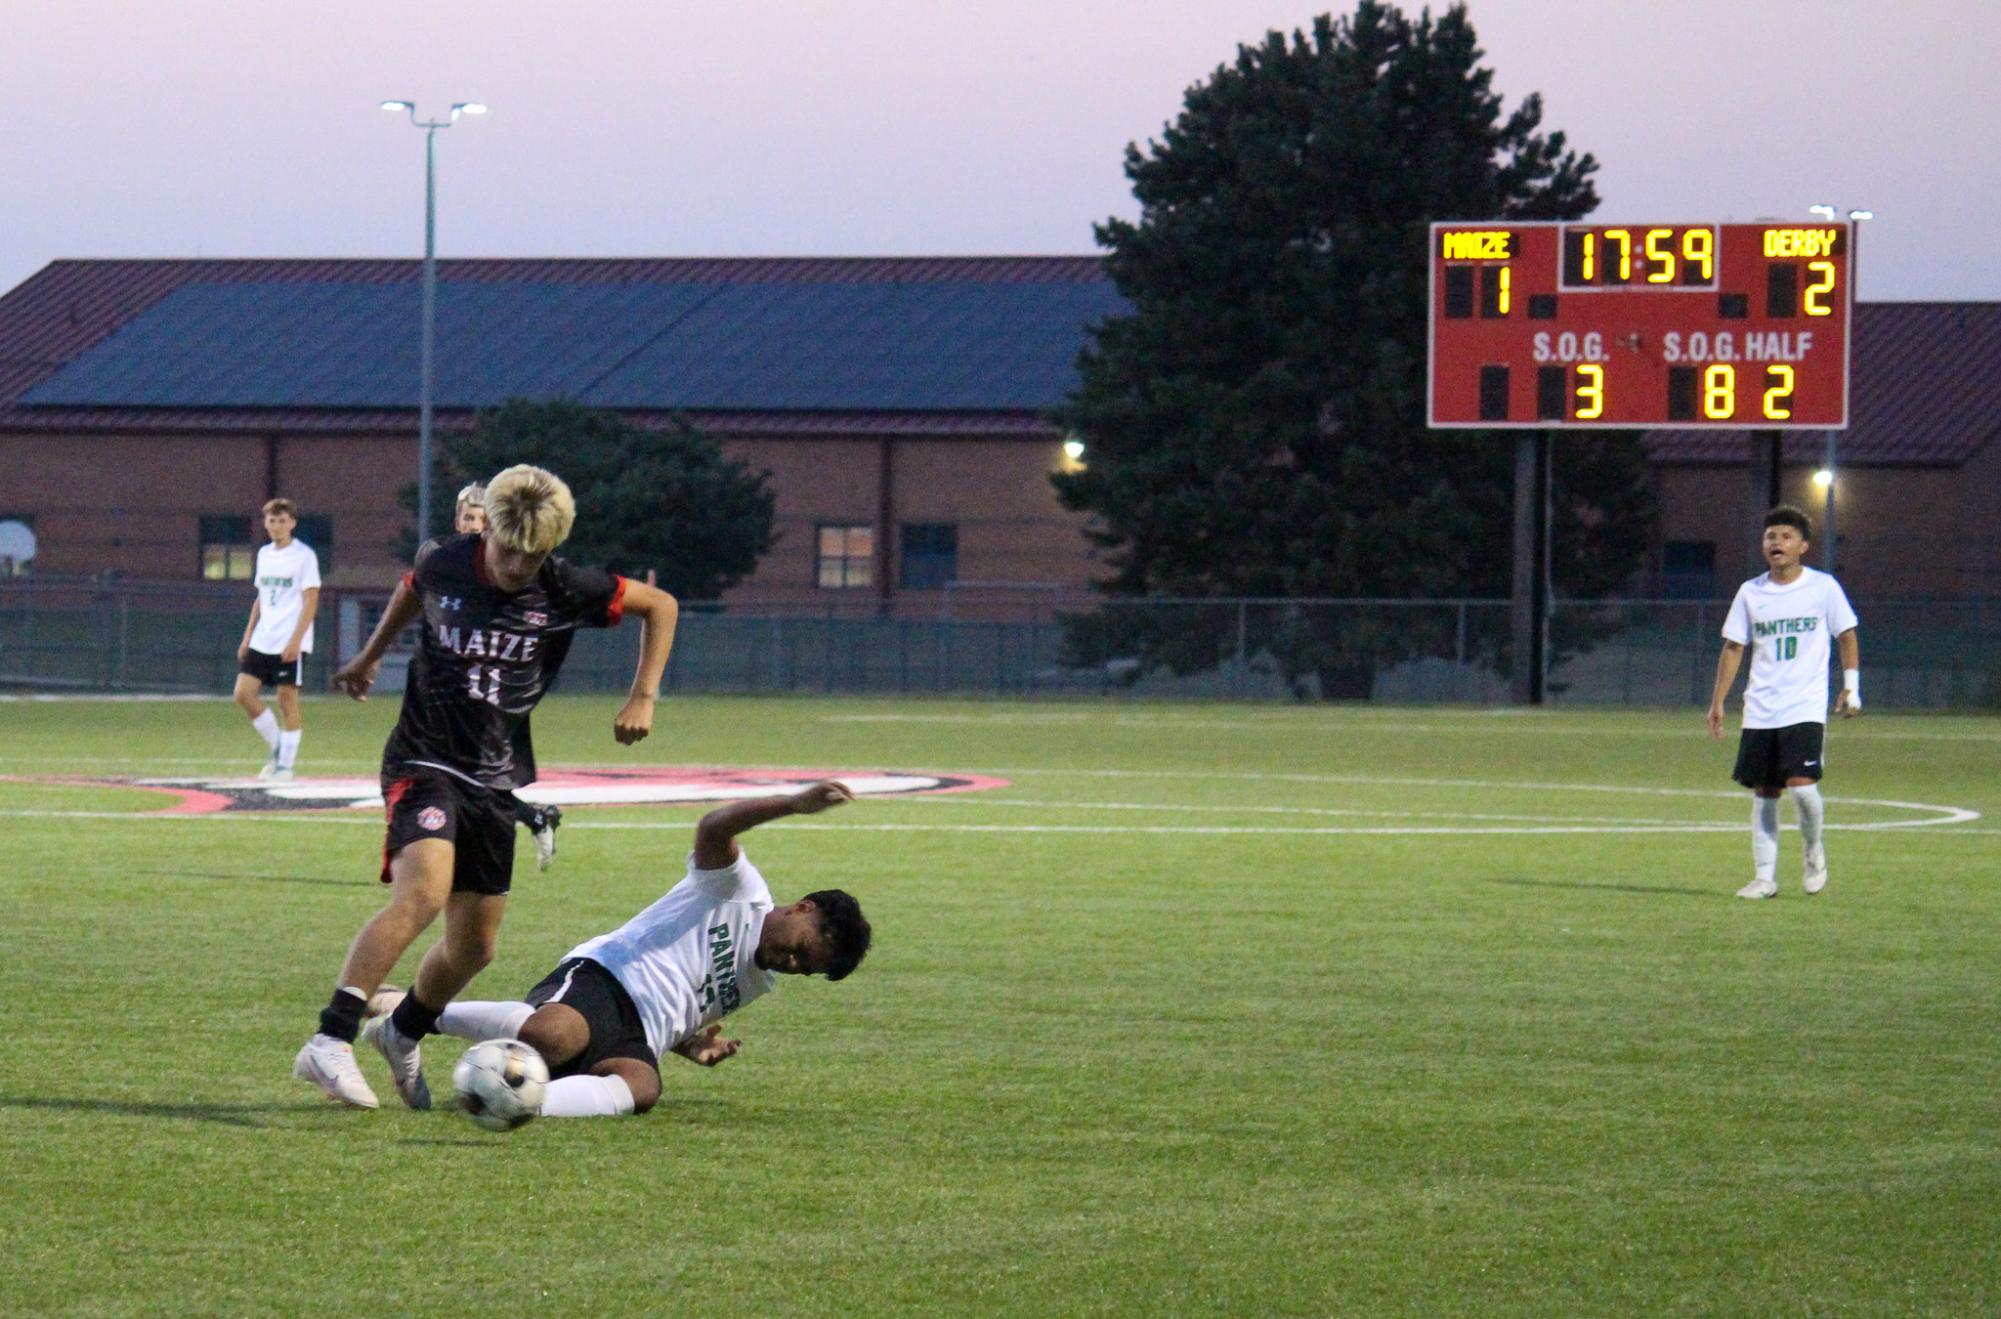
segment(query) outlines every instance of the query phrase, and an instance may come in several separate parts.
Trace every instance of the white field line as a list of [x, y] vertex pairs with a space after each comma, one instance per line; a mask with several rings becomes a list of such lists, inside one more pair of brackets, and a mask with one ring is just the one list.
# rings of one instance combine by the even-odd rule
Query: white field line
[[[1348, 713], [1334, 719], [1300, 714], [1226, 717], [1164, 714], [1121, 714], [1109, 716], [1096, 712], [1040, 712], [975, 714], [865, 713], [818, 716], [819, 722], [837, 724], [879, 724], [1005, 726], [1111, 726], [1124, 728], [1285, 730], [1290, 733], [1348, 734], [1377, 731], [1492, 734], [1517, 737], [1529, 730], [1537, 735], [1699, 738], [1707, 735], [1699, 723], [1665, 714], [1656, 724], [1637, 727], [1608, 727], [1538, 723], [1527, 731], [1496, 717], [1513, 712], [1499, 710], [1470, 713], [1460, 721], [1399, 718], [1393, 715], [1370, 716]], [[1960, 733], [1840, 728], [1835, 737], [1867, 742], [1876, 740], [2001, 742], [2001, 733]]]

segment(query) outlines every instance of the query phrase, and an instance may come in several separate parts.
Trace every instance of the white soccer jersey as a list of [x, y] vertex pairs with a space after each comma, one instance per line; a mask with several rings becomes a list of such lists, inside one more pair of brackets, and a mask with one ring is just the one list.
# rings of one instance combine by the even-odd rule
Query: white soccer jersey
[[1837, 579], [1813, 568], [1803, 568], [1799, 577], [1784, 585], [1773, 582], [1769, 573], [1745, 582], [1738, 590], [1722, 628], [1723, 638], [1751, 647], [1752, 663], [1744, 700], [1742, 727], [1749, 729], [1781, 728], [1804, 722], [1826, 722], [1829, 703], [1829, 667], [1832, 640], [1857, 625], [1858, 619]]
[[[250, 648], [268, 654], [281, 655], [289, 643], [303, 608], [304, 591], [322, 586], [316, 552], [296, 538], [282, 550], [269, 541], [258, 550], [255, 562], [255, 582], [259, 595], [259, 619], [249, 641]], [[312, 652], [314, 629], [310, 624], [301, 640], [301, 653]]]
[[581, 943], [564, 957], [590, 957], [612, 973], [637, 1006], [650, 1047], [660, 1056], [691, 1035], [773, 987], [777, 975], [756, 967], [754, 958], [764, 921], [774, 902], [757, 867], [741, 851], [734, 866], [712, 870], [697, 869], [691, 855], [686, 876], [663, 896], [617, 930]]

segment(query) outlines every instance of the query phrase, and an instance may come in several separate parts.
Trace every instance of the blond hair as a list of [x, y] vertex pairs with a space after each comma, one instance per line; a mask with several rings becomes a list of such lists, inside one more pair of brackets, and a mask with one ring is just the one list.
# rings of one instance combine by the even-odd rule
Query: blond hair
[[504, 548], [528, 554], [546, 554], [552, 552], [568, 538], [575, 519], [575, 502], [569, 487], [550, 471], [524, 464], [507, 468], [492, 479], [486, 490], [485, 505], [489, 534]]
[[482, 484], [476, 481], [468, 484], [461, 488], [456, 497], [455, 509], [462, 510], [469, 506], [484, 508], [487, 488]]

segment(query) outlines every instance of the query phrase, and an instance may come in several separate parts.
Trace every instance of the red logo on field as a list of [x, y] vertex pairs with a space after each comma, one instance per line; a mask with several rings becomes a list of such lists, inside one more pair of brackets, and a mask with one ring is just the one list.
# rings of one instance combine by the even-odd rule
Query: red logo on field
[[[864, 769], [647, 766], [641, 767], [551, 769], [517, 795], [527, 802], [563, 806], [676, 806], [776, 795], [795, 791], [824, 777], [842, 780], [860, 797], [880, 798], [970, 792], [1010, 786], [1006, 779], [965, 773]], [[178, 799], [162, 813], [177, 814], [254, 811], [380, 810], [384, 803], [378, 779], [371, 777], [296, 778], [281, 783], [249, 779], [140, 778], [34, 779], [30, 781], [122, 785], [148, 789]], [[429, 806], [418, 813], [417, 823], [433, 833], [445, 826], [446, 812]]]

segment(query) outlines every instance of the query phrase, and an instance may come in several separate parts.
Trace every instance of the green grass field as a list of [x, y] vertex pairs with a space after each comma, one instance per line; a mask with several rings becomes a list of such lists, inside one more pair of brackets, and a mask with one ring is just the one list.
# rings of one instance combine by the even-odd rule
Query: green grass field
[[[663, 704], [655, 737], [630, 751], [610, 740], [613, 699], [553, 698], [535, 718], [544, 766], [637, 763], [986, 771], [1013, 786], [951, 797], [873, 802], [760, 830], [747, 841], [781, 901], [829, 884], [854, 890], [876, 926], [876, 951], [848, 982], [789, 981], [730, 1021], [745, 1050], [714, 1072], [670, 1060], [662, 1105], [643, 1119], [536, 1123], [507, 1137], [395, 1106], [379, 1059], [362, 1061], [390, 1108], [341, 1112], [288, 1076], [350, 936], [379, 903], [376, 815], [142, 818], [159, 800], [130, 788], [0, 780], [0, 1314], [1329, 1314], [1994, 1313], [2001, 1308], [2001, 1145], [1994, 1015], [2001, 998], [2001, 721], [1874, 714], [1834, 730], [1829, 756], [1831, 886], [1804, 899], [1789, 806], [1777, 902], [1734, 901], [1748, 873], [1747, 808], [1696, 714], [687, 699]], [[573, 810], [547, 877], [524, 858], [499, 955], [471, 996], [518, 997], [574, 942], [619, 923], [678, 878], [696, 807]], [[260, 748], [233, 707], [208, 704], [0, 703], [0, 774], [30, 779], [246, 773]], [[395, 703], [310, 700], [302, 774], [371, 774]], [[456, 1040], [428, 1046], [432, 1086], [446, 1089]]]

